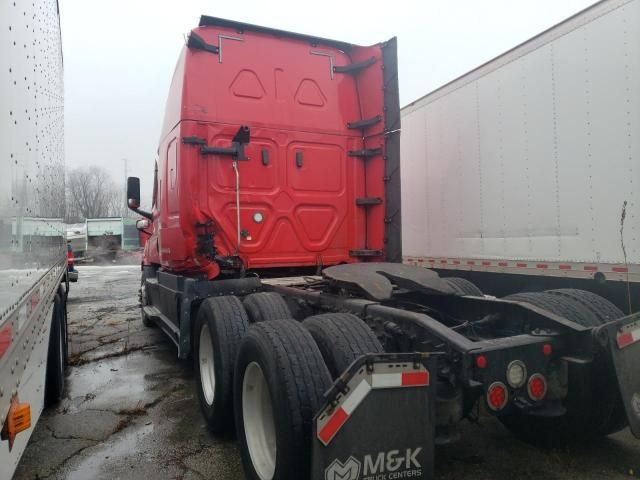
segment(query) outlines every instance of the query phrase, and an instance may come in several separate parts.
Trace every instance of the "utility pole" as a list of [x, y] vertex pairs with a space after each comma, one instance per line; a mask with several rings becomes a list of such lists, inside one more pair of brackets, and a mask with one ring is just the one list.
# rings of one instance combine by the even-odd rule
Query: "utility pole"
[[128, 216], [128, 207], [127, 202], [128, 202], [126, 190], [127, 189], [128, 167], [128, 161], [125, 157], [125, 159], [123, 159], [124, 167], [124, 178], [123, 199], [122, 208], [123, 206], [122, 217], [124, 218]]

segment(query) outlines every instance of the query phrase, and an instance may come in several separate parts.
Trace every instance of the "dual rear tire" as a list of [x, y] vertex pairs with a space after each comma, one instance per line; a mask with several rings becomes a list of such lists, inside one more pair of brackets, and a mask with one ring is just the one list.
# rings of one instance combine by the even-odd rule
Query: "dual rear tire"
[[[280, 296], [254, 294], [244, 299], [244, 305], [235, 297], [216, 297], [205, 300], [199, 309], [194, 334], [194, 360], [198, 384], [198, 395], [203, 413], [210, 429], [217, 433], [229, 430], [234, 419], [246, 478], [254, 480], [295, 480], [308, 477], [310, 466], [310, 445], [313, 417], [323, 404], [323, 395], [332, 383], [332, 378], [341, 373], [353, 360], [366, 353], [381, 353], [383, 349], [376, 337], [359, 318], [348, 314], [327, 314], [310, 317], [302, 323], [288, 318], [277, 318], [286, 313]], [[329, 342], [341, 337], [345, 341]]]
[[[624, 428], [627, 424], [626, 415], [617, 383], [617, 379], [610, 356], [603, 348], [597, 346], [593, 361], [588, 365], [569, 364], [568, 381], [568, 393], [562, 404], [567, 411], [559, 417], [542, 417], [529, 415], [519, 412], [500, 417], [501, 422], [518, 437], [527, 442], [542, 447], [558, 447], [591, 439], [614, 433]], [[622, 312], [609, 301], [591, 292], [574, 289], [561, 289], [542, 292], [513, 294], [504, 299], [525, 302], [543, 309], [586, 327], [594, 327], [623, 316]]]
[[331, 378], [319, 350], [310, 334], [304, 327], [294, 320], [276, 320], [254, 324], [248, 332], [241, 346], [236, 367], [236, 376], [234, 384], [234, 398], [236, 430], [241, 447], [241, 454], [245, 475], [252, 480], [270, 480], [274, 478], [285, 480], [295, 480], [307, 477], [310, 464], [310, 442], [313, 416], [322, 405], [323, 394], [331, 386]]
[[203, 301], [198, 312], [194, 332], [194, 366], [197, 382], [197, 393], [202, 413], [210, 430], [214, 433], [222, 433], [231, 429], [233, 425], [233, 396], [232, 392], [234, 368], [240, 344], [249, 325], [246, 313], [239, 299], [234, 296], [209, 297]]
[[51, 326], [49, 330], [49, 344], [47, 354], [47, 364], [45, 376], [45, 405], [50, 406], [60, 401], [63, 397], [65, 368], [67, 363], [68, 355], [68, 351], [66, 329], [66, 310], [64, 297], [59, 293], [55, 295], [52, 313]]

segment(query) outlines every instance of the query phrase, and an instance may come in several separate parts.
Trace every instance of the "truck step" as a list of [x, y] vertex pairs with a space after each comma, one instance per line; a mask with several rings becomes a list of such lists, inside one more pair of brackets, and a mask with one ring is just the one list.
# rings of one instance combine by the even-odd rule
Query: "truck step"
[[350, 250], [349, 254], [353, 257], [381, 257], [383, 254], [382, 250], [358, 249], [360, 250]]
[[382, 120], [382, 115], [376, 115], [376, 116], [366, 119], [361, 120], [353, 122], [347, 122], [347, 128], [352, 129], [364, 129], [370, 126], [374, 125], [378, 123]]
[[354, 157], [367, 158], [379, 155], [382, 153], [382, 148], [374, 148], [372, 149], [350, 150], [348, 153], [349, 156]]
[[369, 59], [359, 62], [353, 63], [348, 65], [340, 66], [334, 66], [332, 70], [336, 73], [357, 74], [364, 69], [376, 63], [376, 57], [370, 57]]
[[359, 197], [361, 198], [356, 198], [356, 205], [361, 206], [371, 206], [378, 205], [383, 203], [383, 201], [381, 197]]
[[147, 305], [143, 307], [145, 315], [154, 321], [175, 344], [179, 347], [179, 329], [170, 319], [160, 312], [160, 310], [154, 306]]

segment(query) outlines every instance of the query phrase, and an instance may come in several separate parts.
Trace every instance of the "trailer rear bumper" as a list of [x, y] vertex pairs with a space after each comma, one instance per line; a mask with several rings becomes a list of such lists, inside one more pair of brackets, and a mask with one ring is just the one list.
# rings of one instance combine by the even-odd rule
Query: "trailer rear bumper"
[[598, 342], [609, 350], [614, 365], [622, 399], [631, 431], [636, 438], [640, 438], [640, 313], [636, 313], [595, 328], [592, 333]]

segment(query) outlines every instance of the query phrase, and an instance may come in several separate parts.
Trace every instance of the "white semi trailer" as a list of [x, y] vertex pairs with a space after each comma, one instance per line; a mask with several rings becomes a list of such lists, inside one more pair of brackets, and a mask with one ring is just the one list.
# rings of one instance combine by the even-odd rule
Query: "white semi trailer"
[[35, 2], [0, 2], [0, 9], [0, 135], [0, 313], [0, 480], [11, 478], [45, 404], [57, 402], [62, 395], [67, 349], [66, 319], [67, 275], [67, 251], [64, 233], [64, 179], [62, 58], [57, 0], [40, 0]]
[[615, 301], [625, 311], [639, 308], [640, 254], [640, 0], [604, 0], [403, 108], [401, 141], [403, 253], [405, 262], [437, 269], [444, 275], [466, 276], [487, 292], [503, 295], [524, 290], [538, 290], [566, 286], [593, 290]]

